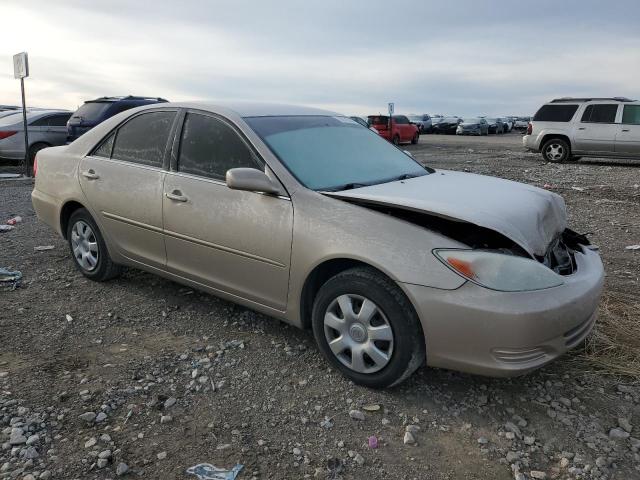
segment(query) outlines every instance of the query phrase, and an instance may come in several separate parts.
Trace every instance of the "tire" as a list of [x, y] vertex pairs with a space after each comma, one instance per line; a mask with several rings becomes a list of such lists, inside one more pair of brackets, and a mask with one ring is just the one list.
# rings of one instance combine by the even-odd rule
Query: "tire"
[[[122, 267], [114, 263], [109, 254], [102, 235], [95, 221], [86, 209], [82, 208], [73, 212], [69, 220], [67, 228], [67, 238], [74, 263], [80, 272], [89, 279], [100, 282], [109, 280], [118, 276], [122, 272]], [[79, 259], [81, 254], [84, 259]]]
[[419, 134], [420, 133], [416, 132], [413, 137], [411, 141], [411, 144], [417, 144], [419, 140]]
[[[312, 312], [312, 323], [314, 336], [321, 352], [333, 367], [355, 383], [372, 388], [385, 388], [399, 384], [411, 375], [425, 360], [425, 347], [423, 334], [418, 316], [407, 298], [394, 282], [375, 270], [367, 267], [357, 267], [340, 273], [331, 278], [321, 287], [315, 299]], [[371, 312], [375, 308], [375, 313], [366, 320], [358, 321], [365, 301], [368, 306], [365, 311]], [[389, 340], [370, 340], [371, 332], [375, 332], [381, 339], [383, 330]], [[345, 314], [342, 305], [350, 306], [351, 315]], [[358, 348], [364, 353], [355, 357], [353, 348]], [[333, 350], [328, 342], [343, 339], [335, 344]], [[333, 324], [345, 330], [333, 329]], [[324, 321], [332, 318], [338, 322]]]
[[50, 147], [51, 145], [44, 143], [35, 143], [29, 147], [29, 172], [32, 177], [34, 173], [34, 161], [37, 154], [42, 149]]
[[394, 135], [392, 139], [393, 144], [397, 146], [400, 145], [400, 139], [398, 135]]
[[544, 143], [541, 150], [541, 154], [546, 161], [554, 163], [561, 163], [567, 160], [571, 155], [570, 148], [566, 141], [558, 138], [553, 138]]

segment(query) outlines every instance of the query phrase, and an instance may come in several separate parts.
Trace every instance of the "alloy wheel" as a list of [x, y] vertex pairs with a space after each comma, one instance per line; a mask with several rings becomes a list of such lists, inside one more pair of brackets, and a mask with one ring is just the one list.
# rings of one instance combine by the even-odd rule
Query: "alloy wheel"
[[329, 305], [324, 316], [324, 333], [330, 349], [338, 360], [344, 365], [353, 371], [366, 374], [376, 372], [384, 368], [390, 361], [393, 353], [394, 341], [394, 335], [390, 323], [380, 308], [371, 300], [359, 295], [349, 294], [343, 294], [334, 299]]
[[553, 161], [558, 161], [563, 158], [565, 154], [564, 146], [556, 143], [551, 143], [546, 147], [545, 154], [548, 160]]
[[95, 269], [98, 263], [99, 253], [97, 239], [91, 227], [85, 222], [79, 219], [73, 226], [71, 232], [71, 245], [74, 256], [78, 264], [86, 271], [91, 271]]

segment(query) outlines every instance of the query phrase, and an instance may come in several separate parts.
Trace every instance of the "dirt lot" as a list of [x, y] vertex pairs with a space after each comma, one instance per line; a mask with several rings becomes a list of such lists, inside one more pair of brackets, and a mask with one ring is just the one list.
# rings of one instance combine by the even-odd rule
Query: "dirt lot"
[[[0, 180], [0, 220], [16, 213], [25, 219], [12, 231], [0, 234], [0, 267], [20, 270], [25, 277], [21, 288], [0, 290], [0, 478], [108, 479], [118, 475], [150, 479], [197, 478], [186, 476], [185, 469], [203, 461], [228, 469], [238, 462], [245, 466], [237, 478], [452, 479], [605, 478], [625, 480], [640, 477], [640, 385], [635, 374], [638, 370], [638, 343], [640, 251], [624, 249], [640, 242], [640, 164], [593, 161], [562, 165], [544, 164], [537, 155], [522, 152], [519, 134], [476, 139], [425, 135], [417, 146], [406, 146], [417, 158], [435, 167], [493, 175], [549, 188], [565, 197], [574, 230], [588, 233], [601, 250], [608, 275], [600, 322], [588, 345], [531, 375], [503, 381], [423, 368], [400, 388], [375, 392], [355, 386], [330, 369], [317, 351], [310, 333], [146, 273], [131, 271], [114, 281], [98, 285], [83, 278], [74, 268], [64, 241], [36, 219], [30, 203], [30, 183]], [[416, 445], [403, 444], [406, 428], [415, 431]], [[366, 445], [370, 435], [378, 438], [377, 450]], [[53, 244], [55, 249], [39, 252], [33, 247]], [[364, 420], [350, 418], [353, 409], [362, 412]]]

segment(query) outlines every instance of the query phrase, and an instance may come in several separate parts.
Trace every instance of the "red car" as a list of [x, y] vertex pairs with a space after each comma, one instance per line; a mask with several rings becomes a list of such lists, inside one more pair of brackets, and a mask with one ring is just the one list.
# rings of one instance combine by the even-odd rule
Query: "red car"
[[368, 115], [369, 124], [376, 129], [379, 135], [397, 145], [410, 142], [414, 144], [418, 143], [419, 135], [419, 128], [414, 124], [404, 115], [392, 115], [391, 131], [389, 128], [389, 116], [383, 115]]

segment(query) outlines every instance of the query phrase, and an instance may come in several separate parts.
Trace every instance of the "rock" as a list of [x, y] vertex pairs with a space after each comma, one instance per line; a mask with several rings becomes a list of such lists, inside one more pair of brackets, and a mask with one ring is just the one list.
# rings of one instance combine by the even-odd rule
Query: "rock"
[[34, 476], [32, 474], [28, 474], [24, 476], [23, 475], [22, 480], [36, 480]]
[[302, 451], [299, 448], [295, 447], [292, 451], [293, 455], [297, 456], [301, 456], [302, 455]]
[[100, 435], [99, 440], [103, 443], [109, 443], [111, 442], [111, 438], [109, 434], [103, 433], [105, 434]]
[[39, 435], [35, 434], [30, 436], [29, 436], [26, 441], [26, 445], [29, 446], [30, 446], [39, 442], [40, 440], [40, 439]]
[[79, 416], [78, 418], [88, 423], [92, 423], [94, 422], [96, 418], [96, 414], [93, 412], [88, 411], [80, 415]]
[[622, 418], [618, 418], [618, 425], [627, 432], [631, 434], [633, 427], [630, 422], [627, 418], [621, 417]]
[[158, 453], [156, 456], [158, 460], [163, 460], [167, 458], [167, 452], [165, 451]]
[[176, 404], [177, 400], [175, 397], [170, 397], [165, 401], [163, 406], [164, 406], [165, 409], [171, 408], [172, 406]]
[[629, 437], [629, 433], [620, 428], [614, 428], [609, 431], [609, 438], [614, 439], [625, 439]]
[[562, 457], [559, 464], [561, 468], [566, 468], [569, 466], [570, 462], [570, 460], [566, 458]]
[[96, 417], [95, 420], [96, 423], [100, 423], [107, 419], [107, 414], [103, 412], [99, 412]]
[[355, 455], [354, 460], [359, 466], [360, 466], [364, 465], [365, 461], [364, 457], [360, 454], [359, 453]]
[[520, 458], [520, 454], [518, 452], [510, 451], [508, 452], [507, 453], [506, 458], [507, 462], [512, 463], [513, 463], [519, 459]]
[[531, 436], [524, 436], [524, 440], [523, 440], [526, 445], [533, 445], [535, 442], [535, 437]]
[[485, 395], [479, 395], [477, 398], [477, 402], [478, 406], [483, 406], [487, 404], [488, 402], [488, 397]]
[[160, 419], [160, 423], [163, 424], [169, 423], [174, 419], [169, 415], [162, 415]]
[[129, 471], [129, 467], [126, 463], [120, 462], [117, 466], [116, 471], [116, 475], [118, 476], [122, 476], [126, 475]]
[[406, 431], [404, 435], [403, 443], [406, 445], [415, 445], [416, 443], [415, 437], [414, 436], [410, 431]]
[[571, 408], [572, 404], [571, 400], [565, 397], [561, 397], [560, 399], [559, 397], [559, 402], [563, 404], [565, 407], [570, 408]]
[[515, 434], [512, 432], [506, 432], [505, 434], [505, 438], [509, 440], [513, 440], [515, 438]]
[[537, 471], [533, 470], [534, 471], [530, 471], [530, 474], [531, 478], [538, 480], [543, 480], [547, 478], [547, 474], [545, 472], [541, 471]]
[[108, 465], [109, 461], [109, 459], [103, 458], [99, 458], [96, 463], [98, 469], [100, 469], [104, 468]]
[[52, 478], [52, 474], [51, 471], [47, 470], [44, 470], [39, 476], [38, 478], [41, 480], [48, 480]]
[[20, 428], [15, 428], [11, 430], [9, 441], [9, 445], [13, 446], [18, 445], [20, 445], [26, 443], [27, 439], [23, 434], [23, 430]]
[[91, 438], [85, 442], [84, 447], [86, 448], [90, 448], [96, 445], [97, 443], [97, 441], [95, 437], [93, 437]]
[[419, 432], [420, 428], [418, 425], [416, 425], [410, 424], [405, 427], [405, 431], [414, 434], [414, 435]]
[[601, 457], [596, 458], [596, 462], [595, 460], [596, 465], [600, 468], [606, 467], [607, 463], [607, 461], [605, 457], [599, 456]]
[[355, 420], [363, 421], [365, 420], [365, 416], [361, 411], [357, 410], [350, 410], [349, 413], [350, 418], [354, 419]]
[[506, 422], [504, 427], [507, 431], [512, 432], [518, 439], [522, 438], [522, 434], [520, 428], [513, 423], [511, 422]]
[[479, 437], [477, 440], [478, 443], [484, 445], [488, 443], [488, 439], [485, 437]]

